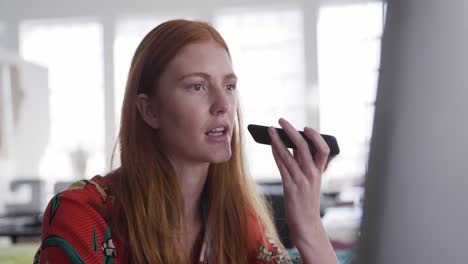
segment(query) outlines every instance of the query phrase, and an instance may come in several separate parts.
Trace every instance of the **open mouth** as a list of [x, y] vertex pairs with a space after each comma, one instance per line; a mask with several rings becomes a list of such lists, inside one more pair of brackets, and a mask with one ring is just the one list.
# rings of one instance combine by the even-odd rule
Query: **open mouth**
[[227, 132], [227, 127], [223, 126], [219, 126], [221, 127], [217, 127], [207, 132], [206, 131], [206, 135], [211, 136], [221, 136], [226, 134]]

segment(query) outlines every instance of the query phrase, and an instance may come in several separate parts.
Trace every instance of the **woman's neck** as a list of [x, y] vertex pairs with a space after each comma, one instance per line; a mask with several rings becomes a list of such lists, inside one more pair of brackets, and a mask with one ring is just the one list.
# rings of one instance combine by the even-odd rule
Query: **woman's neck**
[[174, 165], [184, 200], [184, 214], [182, 220], [182, 224], [184, 228], [188, 228], [199, 227], [202, 220], [202, 216], [200, 208], [201, 206], [201, 196], [208, 174], [209, 163], [189, 164], [183, 164], [179, 163]]
[[188, 164], [174, 163], [175, 170], [181, 189], [184, 201], [184, 212], [182, 218], [183, 235], [178, 238], [180, 249], [188, 255], [191, 259], [198, 256], [196, 242], [203, 228], [203, 223], [201, 209], [201, 197], [208, 173], [209, 164]]

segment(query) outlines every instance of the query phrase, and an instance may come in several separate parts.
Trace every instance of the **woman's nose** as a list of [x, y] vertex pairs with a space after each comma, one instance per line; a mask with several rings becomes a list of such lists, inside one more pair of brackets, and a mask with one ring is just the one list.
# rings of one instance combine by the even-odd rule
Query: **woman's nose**
[[215, 92], [214, 93], [212, 98], [211, 113], [215, 115], [225, 113], [229, 111], [231, 107], [232, 101], [230, 97], [233, 96], [230, 92], [225, 90], [226, 89], [222, 89]]

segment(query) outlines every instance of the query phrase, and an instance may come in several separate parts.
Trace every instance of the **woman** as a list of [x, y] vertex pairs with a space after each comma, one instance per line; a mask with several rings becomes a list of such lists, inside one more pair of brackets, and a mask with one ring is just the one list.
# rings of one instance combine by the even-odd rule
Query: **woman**
[[[121, 148], [121, 167], [103, 177], [97, 176], [90, 180], [77, 182], [68, 190], [53, 197], [44, 215], [42, 242], [35, 259], [42, 263], [291, 263], [280, 243], [265, 202], [256, 192], [254, 185], [245, 172], [242, 156], [239, 113], [236, 88], [237, 78], [233, 71], [228, 47], [218, 32], [207, 23], [182, 20], [174, 20], [163, 23], [147, 34], [137, 49], [132, 62], [124, 99], [119, 139]], [[282, 176], [290, 231], [292, 239], [305, 263], [338, 263], [320, 221], [319, 206], [320, 179], [330, 150], [318, 133], [309, 128], [304, 131], [315, 143], [319, 151], [315, 158], [311, 157], [307, 144], [300, 135], [287, 121], [280, 119], [280, 124], [299, 148], [292, 155], [281, 142], [277, 134], [270, 128], [273, 154]]]

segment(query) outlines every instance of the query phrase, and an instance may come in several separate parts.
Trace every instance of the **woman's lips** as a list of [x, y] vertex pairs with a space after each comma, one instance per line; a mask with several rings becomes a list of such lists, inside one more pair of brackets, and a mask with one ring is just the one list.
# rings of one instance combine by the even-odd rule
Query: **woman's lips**
[[227, 141], [228, 137], [228, 131], [226, 127], [225, 126], [224, 130], [220, 131], [215, 130], [207, 133], [206, 134], [208, 138], [208, 140], [216, 142], [222, 142]]

